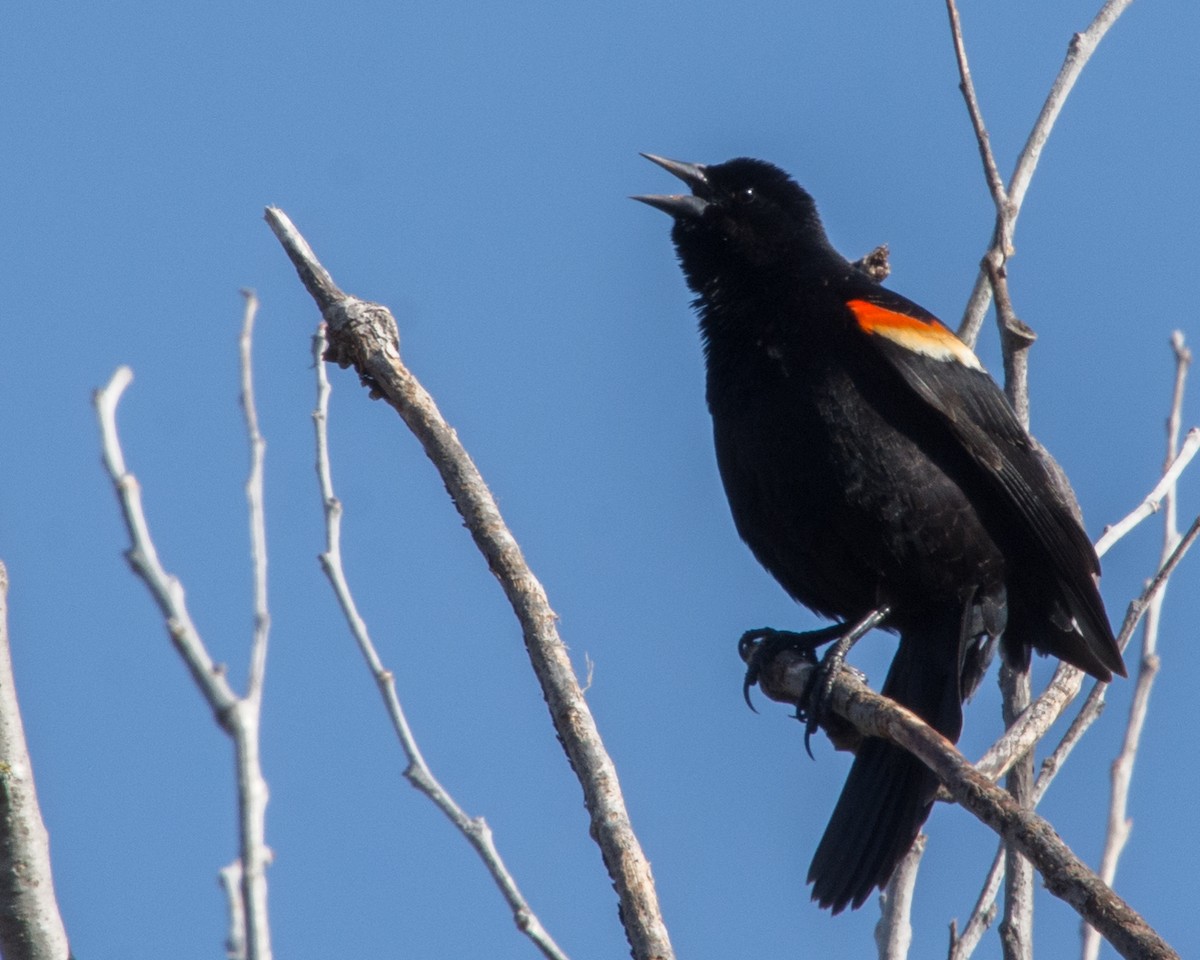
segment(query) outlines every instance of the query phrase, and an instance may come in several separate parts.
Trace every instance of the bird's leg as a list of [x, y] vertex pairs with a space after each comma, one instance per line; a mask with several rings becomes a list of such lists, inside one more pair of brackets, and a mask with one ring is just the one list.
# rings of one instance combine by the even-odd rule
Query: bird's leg
[[870, 612], [847, 630], [845, 624], [840, 625], [841, 633], [822, 659], [814, 673], [797, 714], [798, 719], [805, 721], [805, 747], [811, 758], [810, 737], [818, 728], [827, 710], [836, 676], [849, 652], [858, 640], [872, 629], [880, 625], [891, 613], [890, 607], [884, 604]]
[[744, 679], [743, 692], [747, 705], [757, 713], [750, 698], [750, 688], [758, 683], [764, 666], [772, 661], [780, 652], [787, 650], [801, 653], [806, 660], [816, 664], [815, 649], [838, 638], [846, 631], [846, 624], [838, 623], [815, 631], [801, 632], [786, 631], [767, 627], [748, 630], [739, 639], [737, 652], [747, 667]]

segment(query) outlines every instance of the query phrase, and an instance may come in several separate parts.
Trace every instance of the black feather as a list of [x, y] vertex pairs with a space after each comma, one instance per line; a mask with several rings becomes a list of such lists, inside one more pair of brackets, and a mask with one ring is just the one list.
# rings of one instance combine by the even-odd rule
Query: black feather
[[[900, 646], [882, 690], [955, 741], [961, 729], [961, 703], [976, 687], [997, 638], [1011, 663], [1026, 664], [1031, 647], [1061, 657], [1102, 679], [1126, 672], [1096, 585], [1099, 565], [1059, 470], [1019, 423], [1003, 394], [970, 353], [931, 313], [874, 282], [832, 249], [811, 197], [777, 167], [748, 158], [708, 167], [650, 157], [689, 184], [693, 196], [639, 197], [674, 217], [673, 239], [699, 315], [718, 464], [737, 529], [758, 559], [796, 600], [830, 618], [854, 622], [884, 603], [892, 609], [886, 626], [900, 634]], [[808, 874], [817, 900], [836, 911], [859, 903], [887, 881], [927, 816], [938, 783], [920, 762], [890, 743], [866, 738]]]

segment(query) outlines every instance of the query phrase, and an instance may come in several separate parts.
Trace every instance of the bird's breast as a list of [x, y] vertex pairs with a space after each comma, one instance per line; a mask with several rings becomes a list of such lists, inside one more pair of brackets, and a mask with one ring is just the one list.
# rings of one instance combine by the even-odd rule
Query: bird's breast
[[830, 363], [784, 351], [776, 358], [768, 341], [755, 356], [742, 356], [748, 365], [727, 381], [710, 368], [709, 394], [718, 464], [737, 529], [759, 560], [794, 597], [819, 612], [836, 617], [858, 616], [884, 600], [909, 607], [950, 602], [972, 584], [987, 587], [1002, 576], [1003, 559], [971, 499], [972, 468], [937, 430], [876, 382], [866, 386], [847, 364]]

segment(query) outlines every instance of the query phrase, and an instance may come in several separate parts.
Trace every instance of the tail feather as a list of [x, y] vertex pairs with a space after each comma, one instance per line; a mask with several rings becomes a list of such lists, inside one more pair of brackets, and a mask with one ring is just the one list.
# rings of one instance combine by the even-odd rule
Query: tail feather
[[808, 879], [813, 885], [812, 898], [837, 913], [849, 905], [857, 909], [875, 888], [886, 883], [900, 858], [907, 852], [930, 811], [937, 784], [936, 778], [911, 754], [880, 739], [868, 738], [864, 743], [810, 867]]
[[[906, 751], [879, 738], [865, 738], [809, 869], [808, 880], [813, 886], [813, 899], [837, 913], [849, 905], [857, 909], [876, 888], [886, 884], [899, 860], [907, 853], [929, 814], [939, 781], [921, 762]], [[957, 740], [961, 727], [959, 625], [947, 623], [925, 631], [904, 635], [881, 692], [912, 710], [950, 739]]]
[[[1098, 615], [1087, 599], [1063, 587], [1061, 599], [1053, 598], [1043, 602], [1043, 606], [1049, 606], [1050, 615], [1039, 614], [1039, 608], [1014, 605], [1010, 612], [1010, 628], [1004, 644], [1006, 658], [1011, 663], [1028, 665], [1031, 646], [1067, 662], [1105, 682], [1112, 681], [1113, 675], [1126, 676], [1126, 667], [1110, 626], [1104, 617], [1102, 606]], [[1095, 604], [1100, 603], [1097, 593]]]

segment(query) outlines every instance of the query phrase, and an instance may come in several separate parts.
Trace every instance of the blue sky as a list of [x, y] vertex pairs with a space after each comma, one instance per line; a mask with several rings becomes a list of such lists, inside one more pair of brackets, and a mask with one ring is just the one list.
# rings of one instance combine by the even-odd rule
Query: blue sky
[[[248, 461], [236, 396], [240, 286], [260, 293], [256, 372], [266, 460], [273, 634], [264, 721], [274, 937], [278, 956], [532, 957], [468, 847], [401, 778], [402, 758], [315, 561], [322, 539], [311, 442], [313, 307], [260, 215], [266, 203], [284, 207], [345, 290], [389, 304], [400, 322], [404, 355], [468, 445], [551, 598], [577, 666], [595, 664], [589, 699], [618, 766], [680, 957], [868, 955], [874, 907], [832, 919], [809, 904], [803, 876], [849, 765], [822, 741], [812, 762], [783, 707], [744, 708], [734, 641], [747, 626], [807, 627], [816, 623], [760, 570], [734, 533], [713, 463], [697, 336], [662, 215], [625, 198], [671, 186], [638, 150], [702, 162], [757, 155], [788, 168], [818, 199], [833, 241], [851, 256], [889, 242], [895, 288], [955, 323], [990, 231], [991, 209], [958, 85], [943, 4], [563, 4], [59, 3], [10, 7], [0, 34], [4, 319], [0, 556], [8, 564], [15, 663], [67, 927], [78, 957], [214, 957], [226, 920], [215, 873], [235, 852], [230, 751], [169, 645], [155, 609], [122, 560], [123, 530], [100, 460], [90, 394], [123, 362], [136, 371], [119, 419], [165, 565], [182, 578], [203, 637], [241, 684], [252, 622], [242, 487]], [[1033, 428], [1071, 474], [1093, 535], [1141, 500], [1161, 464], [1173, 328], [1200, 342], [1191, 257], [1200, 202], [1196, 183], [1199, 7], [1134, 3], [1087, 68], [1053, 135], [1021, 217], [1011, 277], [1017, 311], [1041, 336], [1032, 353]], [[486, 815], [531, 904], [573, 958], [624, 956], [615, 903], [507, 608], [415, 441], [343, 371], [332, 370], [334, 477], [346, 506], [347, 571], [433, 768], [471, 813]], [[1131, 801], [1134, 829], [1117, 887], [1184, 956], [1200, 952], [1194, 909], [1200, 833], [1188, 822], [1200, 782], [1192, 740], [1199, 606], [1194, 558], [1172, 584], [1161, 644], [1162, 660]], [[1002, 170], [1009, 171], [1073, 32], [1087, 25], [1097, 2], [1021, 3], [963, 8], [974, 75]], [[967, 917], [994, 842], [962, 810], [937, 809], [916, 909], [916, 956], [943, 955], [948, 920]], [[1074, 849], [1094, 863], [1101, 846], [1109, 763], [1119, 744], [1131, 685], [1125, 683], [1043, 806]], [[1161, 535], [1150, 523], [1108, 555], [1103, 591], [1114, 619], [1154, 566]], [[1075, 950], [1075, 914], [1043, 894], [1036, 942], [1049, 956]], [[968, 712], [963, 748], [976, 755], [998, 731], [997, 697], [990, 681]], [[878, 683], [895, 642], [878, 634], [853, 655]], [[1195, 476], [1182, 484], [1184, 522], [1200, 508]], [[999, 368], [990, 325], [980, 354]]]

